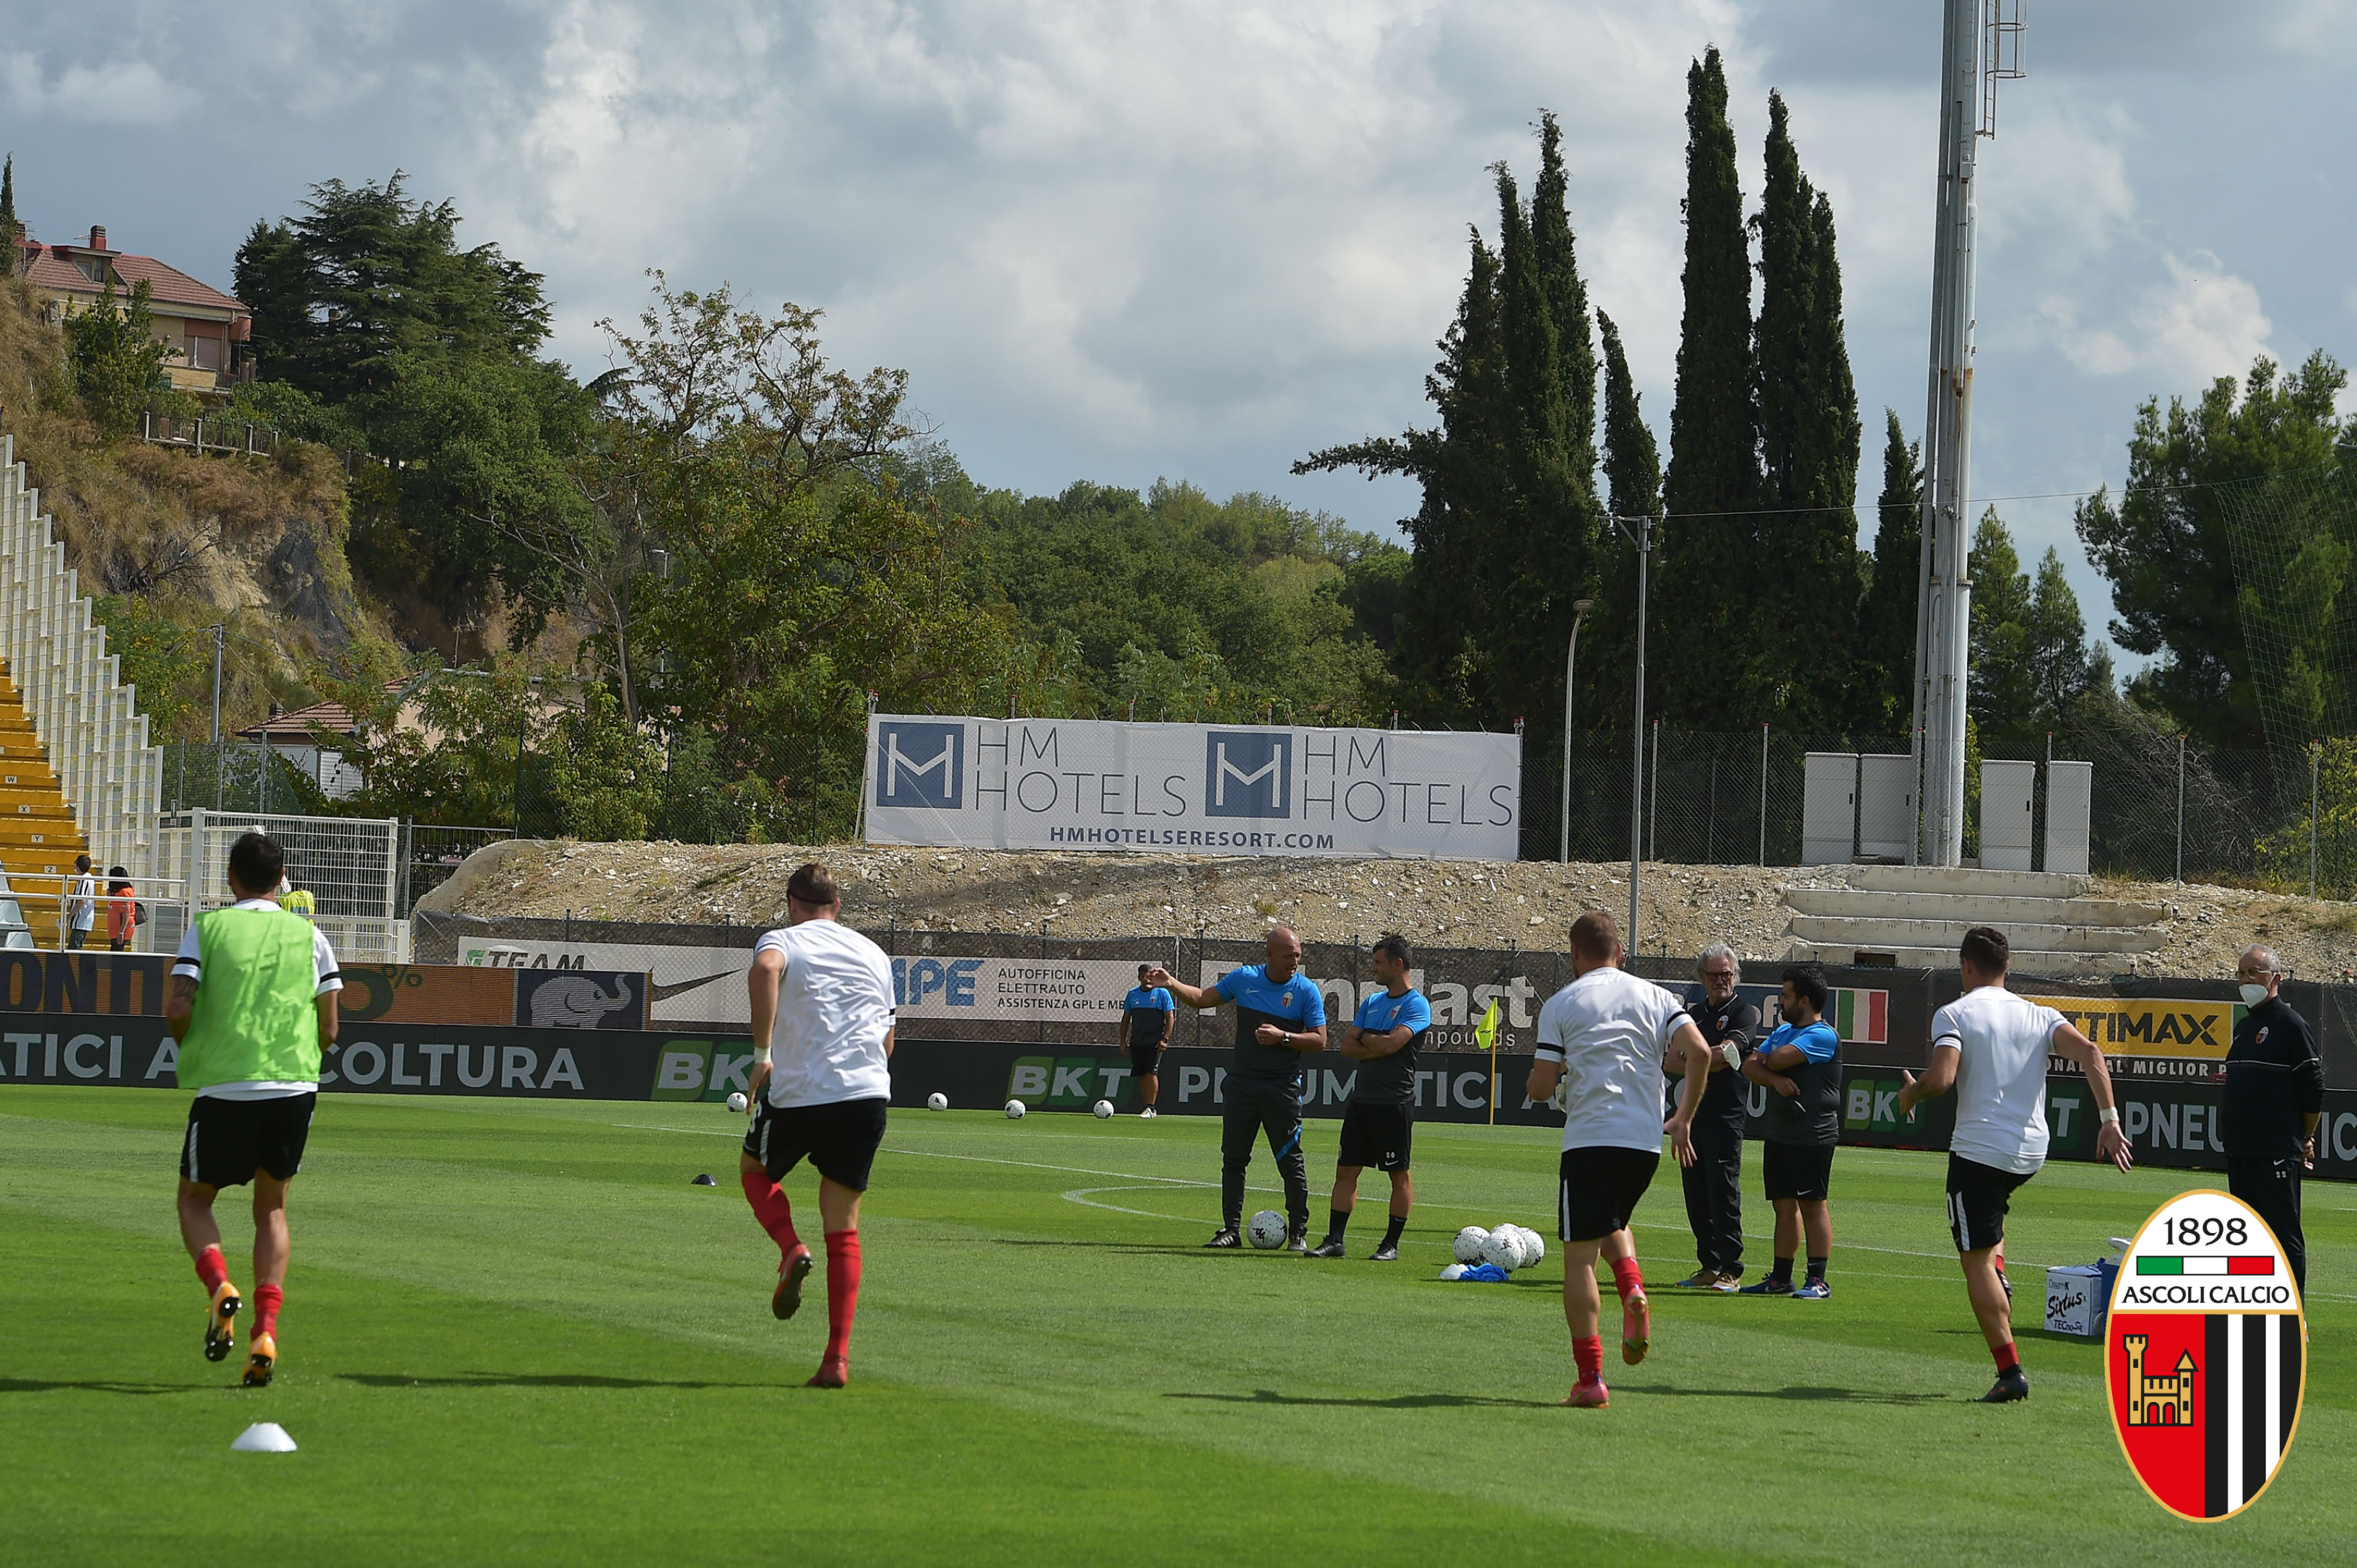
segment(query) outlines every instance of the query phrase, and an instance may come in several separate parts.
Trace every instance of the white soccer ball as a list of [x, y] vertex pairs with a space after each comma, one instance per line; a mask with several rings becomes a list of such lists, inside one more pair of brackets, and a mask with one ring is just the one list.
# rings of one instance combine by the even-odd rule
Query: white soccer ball
[[1469, 1225], [1458, 1232], [1452, 1243], [1452, 1256], [1458, 1264], [1475, 1264], [1482, 1260], [1484, 1247], [1490, 1237], [1490, 1232], [1482, 1228]]
[[1523, 1254], [1523, 1248], [1512, 1227], [1501, 1226], [1491, 1230], [1482, 1249], [1481, 1261], [1510, 1273], [1519, 1267]]
[[1246, 1235], [1252, 1246], [1260, 1250], [1274, 1250], [1283, 1246], [1287, 1239], [1288, 1230], [1286, 1216], [1275, 1210], [1261, 1210], [1253, 1215], [1246, 1227]]
[[749, 1103], [748, 1097], [743, 1092], [731, 1092], [726, 1100], [727, 1108], [733, 1112], [742, 1113], [748, 1110]]
[[928, 1109], [934, 1111], [945, 1111], [950, 1104], [946, 1094], [937, 1091], [929, 1095], [927, 1101]]
[[1099, 1120], [1109, 1119], [1114, 1115], [1115, 1110], [1114, 1103], [1110, 1100], [1099, 1099], [1092, 1107], [1094, 1116]]
[[1523, 1228], [1518, 1228], [1526, 1244], [1528, 1256], [1523, 1267], [1532, 1267], [1544, 1261], [1547, 1250], [1544, 1237], [1541, 1233]]
[[1027, 1114], [1027, 1108], [1020, 1099], [1010, 1099], [1006, 1102], [1005, 1114], [1010, 1120], [1019, 1120]]

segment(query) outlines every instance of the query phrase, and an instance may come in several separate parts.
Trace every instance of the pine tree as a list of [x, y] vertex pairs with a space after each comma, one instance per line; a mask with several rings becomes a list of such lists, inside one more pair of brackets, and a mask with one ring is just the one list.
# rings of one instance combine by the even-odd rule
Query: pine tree
[[1715, 47], [1690, 68], [1683, 318], [1663, 494], [1668, 514], [1652, 577], [1674, 585], [1680, 607], [1678, 637], [1661, 639], [1656, 655], [1663, 719], [1724, 725], [1735, 714], [1748, 720], [1754, 706], [1747, 617], [1740, 612], [1757, 579], [1750, 521], [1736, 515], [1756, 505], [1760, 486], [1753, 364], [1750, 266], [1722, 59]]
[[1838, 728], [1854, 706], [1850, 686], [1858, 591], [1854, 504], [1859, 442], [1855, 390], [1843, 335], [1840, 277], [1830, 204], [1802, 173], [1781, 95], [1770, 93], [1762, 205], [1753, 225], [1759, 236], [1762, 295], [1755, 351], [1763, 511], [1754, 525], [1760, 595], [1752, 625], [1757, 649], [1756, 679], [1772, 712], [1759, 715], [1823, 732]]
[[1594, 473], [1598, 368], [1592, 342], [1587, 291], [1577, 265], [1574, 238], [1567, 213], [1567, 177], [1560, 152], [1560, 127], [1553, 112], [1543, 112], [1541, 126], [1541, 172], [1534, 191], [1531, 220], [1535, 253], [1555, 332], [1562, 385], [1569, 428], [1571, 467], [1580, 477]]
[[1911, 693], [1917, 636], [1922, 477], [1919, 447], [1907, 442], [1896, 411], [1886, 409], [1884, 470], [1869, 579], [1860, 604], [1854, 721], [1863, 730], [1887, 735], [1902, 735], [1912, 719]]

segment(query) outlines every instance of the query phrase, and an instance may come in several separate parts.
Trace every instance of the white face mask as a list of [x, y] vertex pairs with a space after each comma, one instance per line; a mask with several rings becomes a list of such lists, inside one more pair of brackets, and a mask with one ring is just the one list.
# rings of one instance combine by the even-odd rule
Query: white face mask
[[2265, 984], [2244, 983], [2239, 987], [2242, 999], [2245, 1004], [2255, 1006], [2266, 1002], [2268, 997], [2268, 989]]

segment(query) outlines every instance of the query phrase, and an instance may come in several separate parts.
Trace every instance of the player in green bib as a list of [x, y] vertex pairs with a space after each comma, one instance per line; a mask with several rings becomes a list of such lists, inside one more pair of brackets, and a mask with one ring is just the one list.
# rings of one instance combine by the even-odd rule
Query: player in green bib
[[307, 918], [281, 908], [269, 896], [283, 876], [283, 853], [268, 835], [249, 831], [231, 848], [226, 876], [236, 903], [199, 914], [185, 934], [170, 972], [165, 1006], [167, 1026], [178, 1045], [178, 1084], [195, 1090], [181, 1151], [178, 1206], [182, 1237], [210, 1296], [204, 1347], [208, 1360], [223, 1360], [233, 1351], [242, 1296], [229, 1278], [212, 1206], [221, 1187], [253, 1184], [255, 1318], [242, 1383], [255, 1388], [270, 1383], [278, 1358], [275, 1332], [289, 1251], [285, 1195], [302, 1160], [326, 1049], [336, 1039], [340, 977], [329, 941]]

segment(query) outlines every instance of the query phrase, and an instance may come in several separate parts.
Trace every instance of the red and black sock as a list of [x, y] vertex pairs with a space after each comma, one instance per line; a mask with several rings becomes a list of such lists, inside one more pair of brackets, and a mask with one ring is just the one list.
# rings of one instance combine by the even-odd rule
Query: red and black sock
[[780, 1248], [781, 1258], [790, 1257], [802, 1244], [793, 1224], [791, 1205], [780, 1187], [760, 1169], [740, 1171], [741, 1185], [758, 1221]]
[[2002, 1346], [1993, 1349], [1992, 1353], [1999, 1377], [2019, 1373], [2020, 1366], [2017, 1345], [2010, 1340]]
[[255, 1315], [253, 1336], [257, 1339], [264, 1336], [274, 1335], [278, 1316], [284, 1302], [284, 1287], [274, 1284], [262, 1284], [255, 1291]]
[[200, 1251], [194, 1261], [196, 1271], [209, 1295], [216, 1292], [228, 1280], [228, 1273], [222, 1253], [218, 1246], [208, 1246]]
[[828, 1360], [847, 1359], [847, 1350], [862, 1274], [862, 1254], [856, 1230], [826, 1232], [824, 1238], [827, 1259], [827, 1298], [829, 1330], [824, 1355]]

